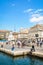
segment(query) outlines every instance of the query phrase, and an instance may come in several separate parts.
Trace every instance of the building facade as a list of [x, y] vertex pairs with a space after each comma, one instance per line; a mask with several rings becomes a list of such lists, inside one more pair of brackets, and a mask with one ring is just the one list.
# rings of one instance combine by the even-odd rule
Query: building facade
[[28, 36], [29, 39], [34, 40], [38, 40], [36, 41], [43, 39], [43, 25], [39, 24], [36, 25], [30, 28]]
[[18, 32], [13, 32], [14, 38], [14, 39], [18, 39]]
[[18, 34], [18, 38], [28, 38], [28, 29], [20, 29], [19, 33]]
[[21, 31], [17, 32], [14, 32], [14, 37], [17, 39], [27, 39], [36, 40], [43, 39], [43, 25], [42, 24], [38, 24], [34, 26], [29, 28], [30, 29], [25, 29], [23, 28], [19, 30]]
[[[25, 29], [23, 28], [19, 30], [21, 31], [17, 32], [13, 32], [14, 38], [15, 39], [27, 39], [36, 40], [43, 39], [43, 25], [42, 24], [38, 24], [34, 26], [29, 28], [30, 29]], [[7, 39], [11, 31], [4, 30], [0, 30], [0, 39]]]
[[10, 31], [4, 30], [0, 30], [0, 39], [7, 39], [8, 35], [9, 35]]

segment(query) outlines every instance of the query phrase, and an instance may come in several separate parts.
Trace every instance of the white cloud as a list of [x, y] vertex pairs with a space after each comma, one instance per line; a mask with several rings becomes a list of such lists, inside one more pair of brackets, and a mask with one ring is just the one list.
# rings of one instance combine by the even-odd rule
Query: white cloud
[[[30, 22], [38, 23], [42, 23], [43, 21], [43, 9], [39, 9], [31, 11], [33, 12], [30, 16]], [[30, 13], [31, 13], [31, 12], [30, 11]]]
[[28, 9], [23, 12], [26, 13], [32, 12], [33, 9]]
[[33, 13], [38, 13], [43, 11], [43, 9], [38, 9]]
[[39, 17], [41, 15], [38, 13], [39, 14], [35, 13], [37, 14], [32, 14], [31, 17]]
[[43, 12], [43, 9], [35, 9], [29, 8], [31, 9], [24, 10], [24, 13], [28, 13], [33, 14], [34, 12], [34, 14], [38, 13]]
[[28, 9], [24, 11], [24, 13], [28, 13], [29, 15], [29, 21], [31, 22], [38, 23], [42, 23], [43, 21], [43, 9]]
[[40, 17], [33, 17], [29, 20], [32, 22], [42, 22], [43, 20], [43, 16], [38, 16]]

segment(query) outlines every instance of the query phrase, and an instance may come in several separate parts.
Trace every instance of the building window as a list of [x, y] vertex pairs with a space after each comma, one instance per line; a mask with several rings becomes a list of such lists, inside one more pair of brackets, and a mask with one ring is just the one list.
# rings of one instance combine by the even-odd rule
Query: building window
[[35, 34], [35, 37], [39, 37], [39, 35], [37, 34]]

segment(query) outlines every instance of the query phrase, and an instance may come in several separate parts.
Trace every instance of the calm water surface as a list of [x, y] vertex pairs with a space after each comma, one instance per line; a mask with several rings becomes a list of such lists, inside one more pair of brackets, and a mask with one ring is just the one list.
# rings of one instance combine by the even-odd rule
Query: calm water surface
[[43, 65], [43, 60], [39, 59], [37, 59], [30, 57], [25, 56], [23, 57], [19, 57], [13, 58], [9, 56], [2, 53], [0, 53], [0, 65]]

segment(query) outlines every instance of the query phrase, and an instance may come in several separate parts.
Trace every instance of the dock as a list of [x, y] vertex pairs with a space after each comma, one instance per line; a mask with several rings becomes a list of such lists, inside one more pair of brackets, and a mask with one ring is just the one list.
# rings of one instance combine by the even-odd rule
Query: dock
[[28, 55], [37, 57], [42, 58], [43, 58], [43, 52], [38, 51], [40, 50], [37, 51], [37, 50], [34, 52], [30, 53], [30, 48], [20, 48], [15, 50], [15, 48], [13, 52], [11, 49], [9, 50], [10, 49], [0, 48], [0, 52], [2, 52], [9, 55], [14, 56], [12, 57], [21, 56]]

